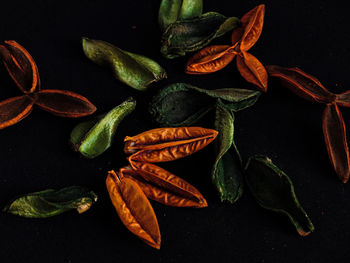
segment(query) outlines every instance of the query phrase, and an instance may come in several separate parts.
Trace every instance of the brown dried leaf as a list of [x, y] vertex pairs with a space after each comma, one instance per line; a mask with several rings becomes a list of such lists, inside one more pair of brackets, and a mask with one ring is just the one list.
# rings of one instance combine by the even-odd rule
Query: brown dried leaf
[[215, 45], [213, 46], [209, 46], [204, 48], [197, 53], [188, 60], [186, 67], [186, 73], [191, 74], [206, 74], [210, 73], [215, 72], [227, 66], [234, 58], [236, 54], [231, 52], [231, 47], [228, 45]]
[[345, 183], [349, 180], [350, 170], [350, 165], [349, 150], [346, 138], [346, 130], [343, 118], [341, 113], [337, 105], [334, 103], [332, 104], [328, 104], [324, 112], [323, 119], [323, 131], [326, 145], [329, 157], [336, 172], [342, 182]]
[[109, 171], [106, 181], [106, 185], [112, 202], [123, 224], [133, 233], [149, 245], [157, 249], [160, 249], [161, 237], [157, 219], [153, 209], [147, 198], [139, 186], [132, 180], [128, 178], [118, 178], [114, 171]]
[[344, 92], [340, 94], [336, 94], [336, 98], [335, 101], [337, 105], [345, 107], [350, 107], [350, 90], [345, 92]]
[[237, 56], [237, 67], [239, 71], [243, 78], [244, 78], [249, 82], [259, 87], [262, 91], [266, 92], [267, 90], [268, 75], [266, 70], [265, 68], [259, 60], [249, 53], [245, 52], [242, 52], [242, 56]]
[[127, 137], [124, 139], [125, 145], [124, 149], [125, 153], [132, 153], [138, 150], [142, 150], [130, 156], [130, 160], [145, 162], [163, 162], [175, 160], [192, 154], [200, 150], [206, 146], [216, 138], [218, 132], [214, 130], [198, 127], [180, 127], [176, 128], [160, 128], [147, 131], [132, 137]]
[[133, 170], [129, 167], [120, 169], [120, 177], [125, 177], [136, 181], [147, 197], [151, 199], [169, 206], [182, 207], [196, 207], [198, 208], [207, 207], [207, 202], [199, 191], [194, 187], [184, 180], [165, 170], [159, 167], [149, 163], [131, 162]]

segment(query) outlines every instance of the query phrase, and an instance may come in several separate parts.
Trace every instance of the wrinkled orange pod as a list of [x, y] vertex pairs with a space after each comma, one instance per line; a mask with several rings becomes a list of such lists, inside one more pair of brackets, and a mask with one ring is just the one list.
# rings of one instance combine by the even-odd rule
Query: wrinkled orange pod
[[106, 185], [112, 202], [123, 224], [133, 233], [149, 245], [157, 249], [160, 249], [161, 237], [157, 219], [153, 209], [147, 198], [139, 186], [132, 180], [128, 178], [118, 178], [114, 171], [109, 171], [106, 181]]
[[[264, 22], [265, 9], [265, 5], [263, 4], [258, 6], [257, 6], [244, 15], [241, 19], [242, 27], [244, 27], [244, 33], [241, 40], [240, 47], [241, 51], [247, 51], [256, 43], [259, 38], [261, 34]], [[232, 40], [234, 40], [234, 38], [232, 35]]]
[[17, 123], [29, 115], [32, 110], [34, 102], [34, 100], [26, 95], [22, 95], [24, 96], [21, 96], [10, 98], [0, 102], [0, 129], [2, 129]]
[[242, 51], [241, 55], [237, 56], [237, 67], [239, 71], [243, 78], [244, 78], [249, 82], [255, 85], [265, 92], [267, 91], [268, 74], [265, 68], [259, 60], [249, 53], [243, 52]]
[[208, 74], [219, 70], [227, 66], [234, 58], [237, 52], [236, 52], [228, 45], [215, 45], [209, 46], [204, 48], [197, 53], [192, 57], [189, 60], [186, 66], [186, 73], [191, 74]]
[[33, 93], [36, 89], [40, 89], [40, 79], [38, 70], [35, 61], [26, 49], [16, 42], [12, 40], [8, 41], [4, 41], [5, 45], [0, 45], [0, 52], [1, 58], [9, 74], [16, 84], [21, 91], [25, 93]]
[[323, 131], [326, 145], [329, 157], [333, 166], [341, 181], [345, 183], [349, 180], [350, 170], [350, 164], [349, 151], [346, 136], [346, 130], [343, 118], [341, 113], [337, 105], [334, 103], [332, 104], [328, 104], [324, 112], [323, 119]]
[[132, 153], [138, 150], [141, 150], [136, 153], [129, 157], [132, 160], [144, 162], [163, 162], [175, 160], [192, 154], [200, 150], [206, 146], [216, 138], [218, 132], [214, 130], [198, 127], [180, 127], [176, 128], [163, 128], [153, 129], [132, 137], [127, 136], [124, 140], [125, 142], [124, 153]]
[[134, 170], [129, 167], [120, 169], [120, 175], [136, 181], [147, 197], [151, 199], [169, 206], [182, 207], [194, 207], [198, 208], [207, 207], [207, 202], [200, 192], [193, 186], [184, 180], [169, 172], [153, 164], [136, 162], [131, 162], [131, 165]]
[[288, 88], [297, 95], [307, 100], [315, 102], [324, 103], [332, 103], [335, 99], [335, 95], [327, 90], [320, 82], [317, 78], [310, 75], [304, 72], [298, 68], [288, 68], [272, 65], [266, 67], [268, 72], [270, 76], [279, 78], [287, 88]]

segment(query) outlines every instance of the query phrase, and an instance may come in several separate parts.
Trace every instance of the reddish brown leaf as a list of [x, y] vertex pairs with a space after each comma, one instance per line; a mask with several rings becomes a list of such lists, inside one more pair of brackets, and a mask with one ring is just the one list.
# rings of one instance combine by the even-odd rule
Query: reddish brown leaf
[[14, 41], [5, 41], [5, 45], [0, 45], [0, 49], [1, 57], [6, 68], [12, 79], [13, 79], [20, 90], [25, 93], [31, 93], [40, 88], [40, 79], [37, 67], [34, 61], [29, 52], [16, 42]]
[[337, 105], [343, 106], [346, 107], [350, 107], [350, 90], [340, 94], [336, 94], [336, 100], [335, 100]]
[[242, 26], [244, 27], [244, 34], [241, 41], [240, 46], [241, 51], [247, 51], [256, 43], [260, 36], [262, 31], [264, 21], [265, 9], [265, 5], [263, 4], [258, 6], [257, 6], [253, 9], [244, 15], [241, 19]]
[[320, 82], [318, 79], [304, 72], [298, 68], [286, 68], [278, 66], [271, 65], [266, 67], [268, 72], [270, 76], [279, 78], [287, 88], [288, 88], [297, 95], [307, 100], [311, 101], [315, 101], [321, 103], [332, 103], [335, 99], [335, 95], [327, 90]]
[[2, 129], [12, 125], [20, 121], [26, 117], [27, 116], [28, 116], [32, 109], [34, 102], [31, 98], [26, 95], [22, 96], [20, 96], [7, 99], [1, 102], [0, 103], [0, 129]]
[[145, 162], [163, 162], [175, 160], [192, 154], [202, 149], [215, 139], [218, 133], [217, 131], [211, 129], [207, 129], [199, 127], [179, 127], [177, 128], [160, 128], [147, 131], [133, 137], [127, 137], [124, 139], [125, 143], [124, 151], [127, 153], [131, 153], [137, 150], [142, 150], [130, 156], [130, 160]]
[[237, 67], [239, 71], [243, 78], [244, 78], [249, 82], [259, 87], [262, 91], [266, 92], [267, 90], [267, 86], [268, 76], [267, 72], [265, 68], [259, 60], [249, 53], [243, 51], [241, 56], [237, 56]]
[[342, 182], [345, 183], [349, 180], [350, 170], [350, 164], [349, 151], [347, 142], [346, 137], [346, 130], [343, 118], [341, 113], [337, 105], [334, 103], [326, 106], [323, 117], [323, 131], [328, 154], [334, 169]]
[[133, 233], [149, 245], [160, 250], [161, 237], [157, 219], [153, 209], [147, 198], [139, 186], [132, 180], [128, 178], [118, 178], [114, 171], [109, 171], [106, 181], [106, 185], [112, 202], [123, 224]]
[[244, 29], [243, 25], [239, 27], [234, 29], [231, 36], [231, 42], [233, 46], [232, 46], [233, 48], [237, 46], [241, 40], [244, 33]]
[[120, 176], [129, 178], [135, 181], [140, 187], [148, 198], [170, 206], [181, 207], [195, 207], [199, 208], [207, 206], [207, 202], [199, 191], [194, 187], [184, 180], [165, 170], [159, 167], [149, 163], [132, 162], [133, 171], [130, 167], [120, 169]]
[[86, 98], [76, 93], [68, 91], [60, 90], [41, 90], [36, 94], [37, 98], [35, 104], [41, 108], [55, 115], [65, 117], [80, 117], [92, 114], [96, 111], [96, 107]]
[[213, 46], [209, 46], [201, 50], [189, 59], [186, 68], [186, 73], [191, 74], [206, 74], [210, 73], [215, 72], [225, 67], [232, 61], [236, 54], [230, 46], [226, 45], [215, 45]]

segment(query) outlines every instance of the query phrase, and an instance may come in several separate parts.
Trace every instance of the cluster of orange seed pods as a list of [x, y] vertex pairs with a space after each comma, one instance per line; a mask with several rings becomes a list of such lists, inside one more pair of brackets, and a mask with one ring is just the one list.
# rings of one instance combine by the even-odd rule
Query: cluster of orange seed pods
[[259, 5], [244, 15], [241, 19], [241, 26], [233, 30], [231, 38], [232, 46], [228, 45], [215, 45], [204, 48], [190, 58], [186, 66], [186, 73], [191, 74], [206, 74], [218, 71], [225, 67], [236, 57], [236, 61], [237, 67], [241, 75], [249, 82], [257, 86], [261, 90], [267, 92], [267, 87], [268, 75], [266, 70], [262, 63], [248, 51], [258, 40], [262, 31], [264, 21], [265, 5]]
[[171, 161], [188, 156], [202, 149], [215, 139], [218, 133], [215, 130], [198, 127], [180, 127], [176, 128], [160, 128], [147, 131], [133, 137], [126, 137], [124, 151], [128, 154], [133, 154], [127, 158], [131, 166], [120, 169], [117, 175], [114, 171], [109, 171], [106, 181], [106, 185], [113, 204], [122, 222], [129, 230], [151, 246], [160, 249], [161, 237], [156, 216], [148, 198], [159, 202], [166, 205], [178, 207], [194, 207], [199, 208], [207, 206], [207, 202], [199, 191], [193, 186], [184, 180], [169, 172], [153, 164], [154, 163]]
[[305, 99], [315, 102], [326, 104], [326, 107], [323, 116], [323, 130], [326, 146], [330, 160], [337, 174], [342, 182], [345, 183], [349, 180], [350, 174], [350, 165], [349, 150], [347, 142], [345, 124], [342, 115], [338, 106], [350, 107], [350, 90], [340, 94], [334, 94], [329, 91], [322, 85], [318, 79], [304, 72], [298, 68], [286, 68], [278, 66], [267, 66], [268, 71], [270, 76], [279, 78], [292, 92]]
[[57, 90], [41, 90], [41, 84], [38, 69], [34, 60], [26, 49], [14, 41], [4, 41], [4, 44], [0, 44], [0, 58], [11, 77], [19, 89], [23, 92], [22, 96], [13, 97], [0, 102], [0, 129], [10, 126], [20, 121], [30, 114], [34, 104], [38, 106], [44, 110], [56, 115], [64, 117], [80, 117], [89, 115], [95, 112], [96, 108], [89, 100], [82, 96], [71, 91]]

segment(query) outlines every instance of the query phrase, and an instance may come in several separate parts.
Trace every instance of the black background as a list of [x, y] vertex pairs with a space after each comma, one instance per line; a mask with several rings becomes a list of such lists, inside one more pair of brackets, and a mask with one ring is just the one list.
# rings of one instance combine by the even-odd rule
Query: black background
[[[321, 123], [324, 106], [303, 100], [281, 87], [277, 81], [271, 80], [268, 92], [252, 107], [236, 114], [236, 142], [245, 160], [252, 154], [266, 154], [292, 178], [299, 199], [315, 225], [315, 232], [304, 238], [299, 236], [286, 217], [261, 209], [247, 190], [235, 205], [221, 203], [211, 183], [210, 172], [213, 159], [211, 146], [190, 157], [165, 165], [165, 167], [196, 186], [206, 198], [209, 206], [204, 209], [185, 209], [168, 207], [152, 202], [159, 221], [162, 237], [162, 249], [158, 251], [146, 245], [123, 226], [110, 201], [104, 184], [107, 170], [116, 169], [126, 164], [122, 141], [125, 135], [133, 135], [156, 126], [151, 120], [145, 109], [152, 92], [141, 93], [115, 80], [108, 70], [99, 67], [84, 57], [80, 43], [81, 36], [105, 40], [131, 52], [143, 54], [158, 61], [168, 71], [168, 79], [154, 85], [154, 91], [172, 82], [187, 82], [202, 88], [253, 88], [240, 77], [234, 62], [220, 72], [204, 76], [185, 75], [182, 68], [189, 57], [167, 60], [160, 55], [160, 33], [157, 22], [159, 1], [2, 1], [0, 8], [0, 40], [16, 40], [32, 54], [39, 68], [43, 88], [72, 90], [89, 98], [98, 108], [97, 114], [107, 111], [132, 95], [138, 100], [137, 110], [121, 124], [113, 147], [96, 159], [87, 160], [72, 151], [68, 143], [70, 131], [80, 120], [55, 117], [37, 108], [22, 122], [0, 131], [0, 207], [14, 196], [49, 188], [60, 188], [72, 185], [84, 185], [94, 190], [99, 196], [99, 202], [82, 216], [73, 211], [53, 218], [36, 220], [0, 214], [0, 262], [214, 262], [346, 262], [350, 257], [348, 251], [350, 236], [350, 188], [338, 180], [329, 161], [324, 142]], [[347, 9], [336, 1], [308, 0], [272, 0], [266, 2], [265, 24], [262, 35], [251, 51], [262, 63], [286, 66], [298, 66], [306, 72], [318, 77], [327, 88], [336, 93], [349, 89], [350, 33]], [[240, 17], [262, 1], [214, 1], [204, 0], [204, 11], [216, 11], [228, 16]], [[0, 100], [21, 94], [1, 66], [0, 71]], [[229, 44], [230, 33], [212, 43]], [[350, 109], [342, 108], [346, 124], [350, 125]], [[209, 115], [203, 126], [211, 126], [211, 120]]]

